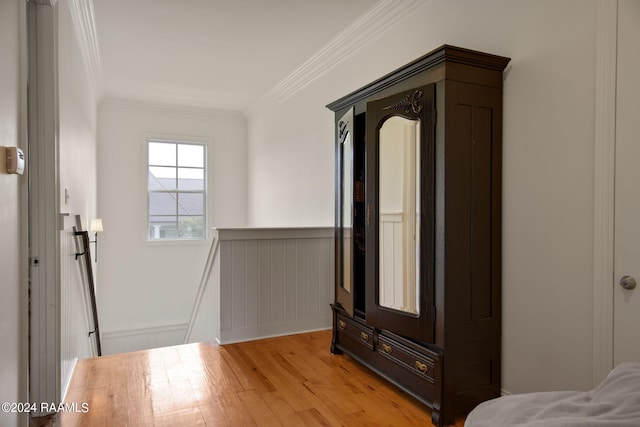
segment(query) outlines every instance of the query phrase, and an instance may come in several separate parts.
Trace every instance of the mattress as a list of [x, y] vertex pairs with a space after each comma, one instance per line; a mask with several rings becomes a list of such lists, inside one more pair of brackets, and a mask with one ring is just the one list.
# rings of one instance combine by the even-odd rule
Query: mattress
[[505, 396], [484, 402], [476, 407], [467, 417], [464, 427], [497, 427], [502, 426], [517, 427], [640, 427], [640, 363], [624, 363], [614, 368], [598, 387], [587, 392], [567, 391], [531, 393]]

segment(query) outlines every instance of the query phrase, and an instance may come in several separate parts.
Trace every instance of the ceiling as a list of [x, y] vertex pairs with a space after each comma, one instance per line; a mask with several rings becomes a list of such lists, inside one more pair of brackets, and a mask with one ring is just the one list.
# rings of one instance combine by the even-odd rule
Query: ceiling
[[244, 111], [298, 68], [360, 16], [375, 5], [376, 0], [93, 0], [96, 31], [100, 62], [102, 96], [203, 107], [208, 107]]

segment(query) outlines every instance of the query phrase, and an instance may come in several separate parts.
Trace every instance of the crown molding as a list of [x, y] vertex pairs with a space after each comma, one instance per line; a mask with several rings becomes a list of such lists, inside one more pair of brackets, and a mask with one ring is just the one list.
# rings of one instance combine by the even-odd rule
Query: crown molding
[[112, 97], [108, 96], [102, 98], [98, 107], [100, 109], [106, 108], [120, 111], [135, 110], [147, 110], [152, 109], [177, 113], [196, 114], [208, 116], [239, 118], [244, 120], [245, 116], [242, 112], [235, 110], [231, 110], [209, 107], [194, 106], [169, 102], [128, 98]]
[[359, 49], [369, 43], [397, 21], [407, 16], [416, 8], [425, 3], [425, 0], [380, 0], [369, 10], [338, 35], [287, 77], [245, 110], [245, 114], [249, 117], [256, 115], [267, 106], [283, 102], [308, 85], [320, 76], [350, 56]]
[[96, 27], [93, 0], [67, 0], [67, 4], [69, 8], [74, 26], [85, 64], [91, 80], [96, 99], [98, 99], [102, 88], [101, 62]]

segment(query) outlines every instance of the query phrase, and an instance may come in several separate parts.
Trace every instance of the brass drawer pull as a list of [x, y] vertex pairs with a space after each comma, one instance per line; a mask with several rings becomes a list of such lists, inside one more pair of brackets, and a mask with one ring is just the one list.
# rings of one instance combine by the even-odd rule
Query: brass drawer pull
[[421, 372], [422, 373], [426, 373], [428, 369], [428, 366], [425, 364], [419, 361], [416, 361], [415, 364], [415, 368]]
[[344, 330], [346, 327], [346, 322], [342, 320], [338, 320], [338, 323], [339, 329]]
[[387, 354], [391, 354], [392, 352], [392, 347], [390, 345], [383, 343], [382, 346], [383, 351]]
[[368, 341], [369, 337], [369, 335], [367, 333], [363, 332], [361, 332], [360, 337], [363, 341]]

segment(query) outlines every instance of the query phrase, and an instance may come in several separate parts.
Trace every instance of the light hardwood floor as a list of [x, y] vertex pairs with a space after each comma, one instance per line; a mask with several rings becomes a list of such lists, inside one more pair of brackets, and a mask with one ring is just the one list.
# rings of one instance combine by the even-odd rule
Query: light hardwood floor
[[[331, 331], [316, 332], [223, 346], [192, 344], [102, 357], [78, 361], [65, 402], [77, 405], [77, 412], [60, 412], [53, 425], [66, 427], [75, 426], [133, 426], [415, 426], [420, 425], [431, 426], [429, 409], [348, 357], [329, 353]], [[455, 426], [462, 427], [465, 421], [461, 418]]]

